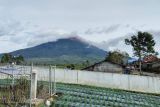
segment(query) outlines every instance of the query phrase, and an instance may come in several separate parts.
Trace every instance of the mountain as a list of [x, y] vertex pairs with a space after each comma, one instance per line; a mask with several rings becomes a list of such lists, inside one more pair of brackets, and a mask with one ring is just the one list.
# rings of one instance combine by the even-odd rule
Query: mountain
[[23, 55], [27, 61], [37, 62], [50, 63], [80, 63], [85, 61], [88, 60], [91, 62], [95, 62], [104, 59], [104, 58], [106, 55], [106, 51], [103, 50], [96, 47], [92, 45], [91, 45], [83, 40], [80, 39], [75, 37], [70, 37], [72, 38], [66, 38], [57, 40], [57, 41], [45, 43], [41, 44], [37, 46], [25, 49], [18, 50], [10, 53], [15, 56], [19, 55]]

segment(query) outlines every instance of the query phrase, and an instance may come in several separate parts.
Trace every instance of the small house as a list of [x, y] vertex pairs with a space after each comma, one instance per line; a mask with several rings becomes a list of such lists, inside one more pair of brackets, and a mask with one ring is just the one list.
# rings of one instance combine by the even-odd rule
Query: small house
[[92, 71], [101, 72], [117, 73], [123, 73], [124, 69], [123, 65], [117, 64], [112, 62], [106, 61], [100, 61], [102, 62], [95, 63], [95, 64], [90, 66], [83, 69], [82, 70]]

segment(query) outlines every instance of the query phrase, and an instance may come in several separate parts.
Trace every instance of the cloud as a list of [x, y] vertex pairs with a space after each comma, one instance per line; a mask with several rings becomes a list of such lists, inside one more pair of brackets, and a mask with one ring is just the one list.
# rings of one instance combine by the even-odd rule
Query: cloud
[[129, 33], [124, 36], [118, 37], [114, 39], [111, 39], [107, 41], [103, 41], [99, 43], [95, 44], [102, 49], [106, 50], [107, 51], [112, 50], [114, 48], [119, 48], [119, 46], [117, 46], [121, 43], [125, 43], [124, 42], [125, 39], [130, 37], [132, 34], [133, 33]]
[[27, 46], [30, 47], [38, 45], [44, 43], [48, 42], [55, 41], [58, 39], [62, 38], [66, 38], [70, 37], [77, 36], [77, 34], [73, 32], [70, 33], [59, 30], [51, 29], [52, 30], [41, 32], [39, 32], [33, 35], [32, 38], [32, 40], [31, 38], [29, 42], [28, 40]]
[[1, 21], [0, 24], [0, 36], [7, 36], [5, 35], [10, 36], [17, 34], [16, 33], [21, 31], [22, 29], [23, 31], [23, 27], [22, 27], [20, 22], [11, 20], [7, 20], [5, 21]]
[[[132, 47], [131, 46], [127, 46], [124, 41], [126, 38], [129, 38], [133, 35], [137, 34], [137, 32], [134, 33], [129, 33], [124, 36], [119, 37], [114, 39], [108, 40], [110, 41], [105, 41], [98, 43], [94, 43], [96, 46], [107, 51], [111, 51], [113, 50], [120, 49], [120, 50], [128, 52], [132, 57], [133, 55]], [[160, 53], [160, 47], [159, 49], [160, 44], [159, 39], [160, 41], [160, 30], [146, 30], [146, 32], [148, 32], [152, 34], [156, 43], [155, 47], [155, 51], [159, 53]]]
[[156, 43], [155, 48], [155, 49], [160, 55], [160, 46], [159, 48], [160, 44], [160, 40], [159, 42], [160, 38], [160, 30], [151, 30], [147, 31], [149, 32], [153, 35], [155, 36], [153, 36]]
[[121, 26], [118, 24], [114, 25], [112, 25], [108, 27], [101, 27], [93, 28], [89, 28], [89, 29], [85, 31], [85, 34], [91, 35], [94, 34], [104, 34], [102, 33], [107, 34], [108, 34], [113, 32], [117, 30], [119, 30], [117, 29]]
[[[68, 32], [64, 30], [54, 27], [43, 26], [39, 25], [31, 24], [33, 23], [23, 21], [23, 23], [19, 21], [13, 20], [7, 20], [3, 21], [0, 21], [0, 38], [1, 44], [3, 44], [4, 47], [9, 49], [4, 49], [4, 48], [0, 46], [1, 51], [5, 50], [4, 51], [6, 52], [14, 50], [26, 48], [35, 46], [46, 42], [55, 41], [60, 38], [64, 38], [73, 36], [77, 36], [78, 34], [75, 32]], [[12, 46], [9, 45], [12, 44]]]

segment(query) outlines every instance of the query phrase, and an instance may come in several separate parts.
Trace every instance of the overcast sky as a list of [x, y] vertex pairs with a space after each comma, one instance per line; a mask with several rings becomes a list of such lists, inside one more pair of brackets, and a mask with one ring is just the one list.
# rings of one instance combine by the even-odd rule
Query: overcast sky
[[0, 0], [0, 53], [8, 52], [13, 51], [19, 49], [30, 47], [46, 42], [50, 41], [54, 41], [59, 38], [74, 36], [78, 36], [87, 40], [91, 42], [95, 45], [105, 50], [109, 50], [120, 49], [127, 52], [131, 53], [132, 51], [130, 47], [124, 44], [124, 38], [129, 37], [134, 34], [138, 31], [147, 31], [153, 34], [157, 43], [156, 47], [156, 51], [160, 52], [160, 48], [157, 46], [160, 46], [160, 0]]

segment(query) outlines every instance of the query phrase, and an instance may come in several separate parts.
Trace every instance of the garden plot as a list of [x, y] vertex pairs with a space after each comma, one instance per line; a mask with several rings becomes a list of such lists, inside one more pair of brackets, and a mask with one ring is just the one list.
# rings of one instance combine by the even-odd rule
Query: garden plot
[[77, 85], [61, 84], [57, 84], [57, 92], [63, 93], [63, 95], [56, 100], [53, 104], [53, 107], [160, 107], [160, 96], [148, 94], [131, 92], [128, 91], [111, 89], [94, 87]]

